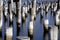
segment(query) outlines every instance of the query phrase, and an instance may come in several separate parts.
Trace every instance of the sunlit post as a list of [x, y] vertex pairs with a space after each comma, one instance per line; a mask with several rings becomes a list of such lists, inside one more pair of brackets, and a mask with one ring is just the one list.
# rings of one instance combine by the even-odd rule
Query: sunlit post
[[[18, 23], [19, 23], [19, 25], [21, 24], [21, 0], [19, 0], [19, 7], [18, 7]], [[19, 27], [21, 27], [19, 26]]]
[[[13, 36], [13, 30], [12, 23], [11, 23], [10, 27], [7, 27], [6, 30], [6, 40], [12, 40]], [[13, 4], [13, 0], [9, 0], [12, 2], [9, 4], [10, 8], [9, 7], [10, 15], [10, 21], [12, 22], [13, 16], [12, 18], [13, 14], [12, 15]]]
[[50, 39], [53, 40], [58, 40], [58, 28], [59, 27], [55, 26], [51, 28], [50, 31]]
[[2, 22], [3, 18], [2, 20], [3, 14], [3, 2], [4, 1], [0, 0], [0, 9], [1, 7], [0, 12], [0, 16], [1, 14], [0, 19], [0, 30], [2, 27]]
[[36, 33], [33, 31], [35, 30], [35, 26], [36, 14], [36, 0], [33, 0], [33, 6], [31, 10], [31, 20], [29, 24], [29, 31], [30, 39], [33, 40], [34, 38], [33, 39], [34, 34], [32, 33]]

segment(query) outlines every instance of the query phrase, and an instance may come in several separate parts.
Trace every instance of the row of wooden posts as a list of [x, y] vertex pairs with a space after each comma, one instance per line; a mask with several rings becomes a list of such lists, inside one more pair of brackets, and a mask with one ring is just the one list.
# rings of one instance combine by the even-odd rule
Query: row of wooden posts
[[[36, 19], [36, 14], [38, 14], [36, 13], [38, 9], [39, 10], [41, 8], [41, 10], [42, 12], [41, 12], [41, 16], [43, 17], [43, 14], [45, 14], [43, 13], [43, 10], [45, 10], [45, 9], [44, 9], [45, 7], [42, 7], [42, 4], [41, 4], [41, 7], [39, 6], [38, 8], [36, 5], [38, 5], [36, 4], [36, 0], [33, 1], [33, 7], [32, 8], [27, 8], [30, 7], [29, 5], [28, 7], [24, 7], [21, 5], [22, 3], [21, 0], [19, 0], [19, 2], [13, 2], [13, 0], [11, 0], [11, 3], [8, 4], [5, 1], [1, 0], [1, 13], [0, 14], [1, 14], [0, 28], [2, 28], [2, 40], [5, 40], [5, 35], [6, 35], [6, 40], [12, 40], [13, 39], [13, 40], [16, 40], [16, 37], [17, 37], [17, 32], [18, 30], [16, 30], [22, 26], [22, 23], [23, 21], [22, 21], [22, 17], [24, 21], [26, 20], [26, 17], [28, 14], [27, 14], [28, 12], [27, 11], [31, 9], [31, 21], [30, 22], [29, 32], [31, 36], [33, 34], [33, 31], [34, 31], [34, 26], [35, 26], [35, 19]], [[58, 8], [58, 3], [56, 3], [56, 6], [54, 7], [55, 9], [54, 9], [54, 12], [56, 12], [56, 14], [54, 13], [56, 15], [56, 25], [54, 27], [50, 29], [50, 33], [51, 33], [51, 40], [58, 40], [58, 37], [57, 37], [58, 36], [58, 27], [56, 27], [56, 25], [59, 25], [60, 22], [60, 19], [58, 17], [60, 16], [60, 12], [59, 11], [60, 11], [60, 9]], [[47, 30], [48, 30], [49, 22], [48, 19], [44, 20], [44, 24]], [[46, 13], [48, 15], [48, 12], [51, 5], [50, 3], [48, 5], [46, 9]], [[30, 40], [30, 38], [29, 37], [27, 37], [28, 40]], [[24, 39], [21, 37], [22, 39], [21, 40], [24, 40]], [[9, 20], [10, 20], [10, 24], [9, 24]], [[18, 24], [18, 28], [16, 24]], [[22, 7], [24, 8], [22, 9]], [[19, 39], [21, 38], [19, 37]], [[18, 34], [21, 35], [21, 34]], [[53, 8], [53, 6], [52, 7]], [[22, 10], [24, 10], [22, 11]], [[23, 24], [23, 25], [25, 25]], [[5, 26], [7, 26], [5, 27]], [[14, 26], [12, 27], [12, 26]], [[52, 27], [50, 26], [50, 27]], [[52, 4], [53, 5], [53, 4]], [[57, 9], [58, 9], [58, 10]], [[10, 27], [9, 27], [10, 26]], [[21, 31], [21, 30], [20, 30]], [[16, 32], [16, 33], [15, 33]], [[26, 40], [26, 39], [25, 40]], [[33, 40], [33, 39], [32, 39]]]
[[[1, 21], [0, 22], [1, 22], [1, 25], [0, 26], [2, 28], [2, 40], [5, 40], [5, 35], [6, 35], [6, 40], [16, 40], [16, 37], [17, 37], [17, 31], [19, 30], [17, 29], [17, 22], [18, 22], [19, 29], [21, 27], [21, 22], [22, 22], [21, 17], [22, 14], [21, 14], [21, 9], [22, 7], [21, 7], [21, 0], [19, 0], [19, 2], [16, 2], [14, 3], [13, 0], [11, 0], [11, 3], [7, 4], [5, 1], [5, 0], [4, 1], [3, 0], [1, 0]], [[21, 37], [21, 40], [30, 40], [30, 38], [27, 37], [27, 39], [25, 37], [24, 38], [23, 37]], [[24, 10], [23, 12], [23, 17], [25, 17], [25, 15], [24, 12], [25, 10], [23, 9]], [[33, 6], [35, 6], [36, 3], [36, 1], [34, 1], [34, 5]], [[34, 13], [35, 13], [35, 9], [36, 7], [33, 7], [34, 10]], [[18, 18], [16, 17], [18, 13]], [[9, 25], [9, 20], [10, 20], [10, 25]], [[18, 6], [18, 8], [16, 8]], [[12, 22], [13, 22], [13, 25]], [[17, 9], [19, 9], [17, 10]], [[11, 18], [9, 19], [9, 18]], [[11, 26], [9, 27], [9, 26]], [[12, 27], [12, 26], [14, 26]], [[18, 5], [17, 5], [18, 4]], [[34, 16], [34, 15], [33, 15]], [[34, 17], [33, 18], [34, 18]], [[33, 20], [33, 19], [32, 19]], [[20, 34], [21, 35], [21, 34]]]

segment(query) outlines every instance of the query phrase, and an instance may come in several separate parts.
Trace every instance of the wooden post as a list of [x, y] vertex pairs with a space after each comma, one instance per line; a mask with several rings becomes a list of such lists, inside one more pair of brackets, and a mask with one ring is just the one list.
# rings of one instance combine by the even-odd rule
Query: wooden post
[[33, 11], [31, 17], [32, 15], [32, 25], [33, 23], [32, 27], [33, 26], [31, 31], [32, 31], [33, 34], [32, 39], [33, 40], [34, 40], [34, 35], [35, 31], [36, 21], [36, 0], [34, 0], [33, 3]]
[[7, 28], [6, 29], [6, 40], [12, 40], [13, 34], [13, 28], [11, 27]]
[[11, 23], [13, 19], [13, 12], [12, 14], [13, 8], [13, 0], [11, 0], [10, 9], [10, 19]]
[[[18, 6], [18, 23], [19, 23], [19, 25], [21, 24], [21, 0], [19, 1], [19, 4], [18, 4], [19, 6]], [[20, 27], [20, 26], [19, 26]]]
[[29, 29], [30, 35], [33, 35], [33, 21], [31, 21], [29, 25]]
[[56, 16], [56, 25], [59, 25], [60, 21], [59, 16], [60, 18], [60, 10], [58, 10]]
[[44, 20], [44, 38], [45, 40], [49, 40], [48, 35], [49, 34], [48, 30], [49, 26], [49, 22], [48, 18]]
[[24, 11], [25, 7], [23, 5], [23, 9], [22, 18], [23, 22], [22, 23], [23, 32], [24, 34], [24, 29], [26, 25], [25, 22], [26, 22], [25, 11], [24, 13], [25, 9]]
[[51, 5], [51, 3], [47, 3], [49, 4], [45, 7], [48, 7], [46, 8], [47, 16]]
[[6, 2], [4, 7], [5, 9], [5, 15], [7, 18], [8, 12], [8, 3], [5, 1]]
[[2, 40], [3, 37], [2, 37], [1, 33], [2, 35], [2, 24], [3, 20], [2, 22], [3, 18], [2, 20], [3, 14], [2, 16], [3, 12], [3, 8], [2, 10], [3, 6], [3, 2], [4, 1], [0, 0], [0, 33], [1, 31], [0, 36], [1, 34], [2, 39], [1, 37], [0, 40]]
[[31, 40], [34, 40], [34, 36], [33, 38], [34, 34], [32, 34], [36, 32], [34, 32], [35, 28], [35, 24], [36, 20], [35, 21], [36, 15], [36, 0], [33, 0], [33, 7], [31, 11], [32, 16], [31, 14], [31, 20], [29, 26], [29, 35]]
[[58, 6], [57, 7], [58, 3], [54, 3], [56, 4], [54, 8], [54, 13], [56, 11]]
[[44, 14], [44, 10], [42, 9], [44, 9], [43, 5], [42, 1], [40, 7], [41, 5], [41, 11], [40, 16], [41, 14], [41, 20], [43, 18]]
[[[13, 36], [13, 30], [12, 23], [11, 23], [10, 27], [7, 27], [6, 30], [6, 40], [12, 40]], [[12, 22], [13, 20], [13, 16], [12, 12], [13, 8], [13, 0], [11, 0], [11, 4], [9, 4], [10, 8], [9, 7], [10, 15], [10, 21]], [[7, 10], [6, 9], [6, 11], [7, 11]], [[9, 15], [8, 14], [8, 16], [9, 16]]]
[[49, 22], [47, 18], [46, 20], [45, 18], [44, 23], [46, 30], [48, 30], [48, 28]]
[[0, 5], [0, 9], [1, 7], [0, 12], [0, 30], [2, 28], [2, 24], [3, 16], [3, 1], [1, 0]]
[[5, 10], [5, 14], [4, 14], [6, 18], [6, 22], [5, 23], [6, 27], [9, 27], [8, 16], [8, 3], [5, 1], [6, 2], [4, 6]]
[[36, 17], [36, 0], [34, 0], [33, 5], [33, 13], [31, 13], [35, 16], [33, 17]]
[[50, 29], [50, 39], [53, 40], [58, 40], [58, 28], [59, 27], [55, 26], [54, 27]]
[[24, 22], [26, 18], [25, 15], [26, 17], [24, 10], [25, 12], [25, 7], [23, 5], [23, 11], [22, 15]]

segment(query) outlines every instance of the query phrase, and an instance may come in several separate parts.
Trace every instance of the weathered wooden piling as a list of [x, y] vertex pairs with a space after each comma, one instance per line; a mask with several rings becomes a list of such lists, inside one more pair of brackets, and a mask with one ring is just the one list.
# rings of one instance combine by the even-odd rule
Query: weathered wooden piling
[[58, 40], [58, 28], [59, 27], [55, 26], [54, 27], [50, 29], [50, 39], [53, 40]]
[[4, 6], [5, 10], [5, 15], [7, 18], [8, 14], [8, 3], [5, 1], [6, 2]]
[[[12, 40], [13, 36], [13, 30], [12, 23], [9, 24], [11, 24], [10, 27], [6, 27], [6, 40]], [[11, 3], [9, 4], [10, 8], [9, 7], [10, 15], [10, 22], [14, 21], [13, 20], [13, 12], [12, 14], [13, 8], [13, 0], [11, 0]], [[9, 15], [7, 14], [8, 9], [6, 7], [5, 11], [6, 15], [8, 15], [7, 17], [7, 19]], [[7, 25], [8, 25], [8, 24], [7, 23]]]
[[49, 21], [50, 20], [46, 19], [44, 21], [45, 28], [48, 30]]
[[46, 12], [48, 12], [50, 8], [51, 4], [52, 3], [48, 3], [47, 7], [46, 5], [47, 9], [46, 7]]
[[58, 10], [56, 16], [56, 25], [59, 25], [60, 23], [60, 10]]
[[6, 40], [12, 40], [13, 36], [13, 28], [11, 27], [7, 28], [6, 29]]
[[0, 0], [0, 40], [4, 40], [2, 38], [2, 28], [3, 22], [2, 24], [3, 20], [3, 13], [2, 15], [3, 11], [3, 2], [4, 1]]
[[45, 19], [43, 23], [45, 24], [43, 24], [44, 28], [44, 35], [43, 33], [44, 37], [44, 40], [48, 40], [49, 39], [48, 35], [49, 37], [49, 30], [48, 32], [49, 26], [49, 20], [47, 19]]
[[25, 22], [26, 19], [26, 15], [25, 8], [27, 7], [23, 7], [23, 12], [22, 17]]
[[[22, 17], [21, 10], [21, 0], [19, 0], [19, 2], [18, 6], [19, 4], [18, 9], [18, 21], [19, 25], [21, 24], [21, 19], [22, 19], [21, 15]], [[19, 26], [19, 27], [20, 27], [20, 26]]]
[[29, 34], [32, 35], [33, 35], [33, 21], [31, 21], [29, 25]]
[[12, 14], [13, 8], [13, 0], [11, 0], [10, 9], [10, 20], [12, 23], [13, 19], [13, 12]]
[[[33, 0], [33, 11], [32, 9], [33, 13], [32, 11], [32, 16], [36, 17], [36, 0]], [[33, 19], [34, 19], [34, 18], [33, 17]]]
[[2, 20], [3, 15], [2, 17], [3, 13], [3, 1], [1, 0], [0, 5], [0, 29], [2, 29], [2, 22], [3, 18]]
[[41, 14], [41, 18], [42, 20], [44, 13], [44, 9], [42, 1], [40, 6], [42, 7], [40, 9], [41, 11], [40, 16]]
[[54, 12], [57, 11], [58, 3], [55, 3]]
[[28, 34], [30, 38], [30, 40], [34, 40], [34, 35], [35, 31], [34, 33], [35, 28], [35, 24], [36, 18], [36, 0], [33, 0], [33, 6], [31, 12], [31, 20], [29, 24], [29, 27]]
[[52, 16], [55, 16], [56, 13], [53, 13], [57, 11], [57, 5], [59, 5], [55, 2], [54, 4], [52, 1], [51, 8], [51, 12]]

